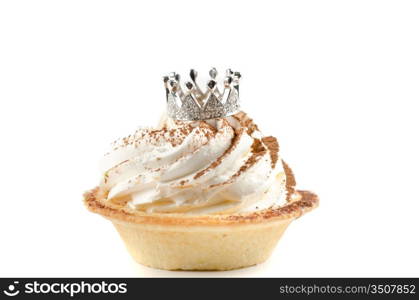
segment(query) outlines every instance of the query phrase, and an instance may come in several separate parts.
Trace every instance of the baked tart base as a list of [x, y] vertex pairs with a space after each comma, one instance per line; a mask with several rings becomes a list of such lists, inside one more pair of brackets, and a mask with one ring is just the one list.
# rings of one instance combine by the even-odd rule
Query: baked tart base
[[294, 190], [295, 181], [289, 168], [284, 164], [287, 175], [287, 188], [289, 196], [285, 205], [249, 213], [215, 214], [192, 216], [175, 213], [147, 213], [106, 202], [99, 189], [96, 188], [84, 194], [84, 202], [88, 209], [105, 217], [113, 223], [126, 245], [129, 252], [137, 262], [150, 267], [169, 270], [227, 270], [247, 267], [264, 262], [270, 255], [281, 236], [291, 222], [317, 206], [319, 201], [317, 196], [311, 192]]

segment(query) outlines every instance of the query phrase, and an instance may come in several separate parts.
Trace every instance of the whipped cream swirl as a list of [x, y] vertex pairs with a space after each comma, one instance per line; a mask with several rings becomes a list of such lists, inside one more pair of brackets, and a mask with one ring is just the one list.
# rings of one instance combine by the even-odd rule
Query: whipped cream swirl
[[255, 124], [244, 112], [229, 117], [202, 121], [178, 121], [165, 117], [157, 129], [140, 128], [134, 134], [116, 141], [112, 145], [112, 150], [103, 158], [102, 167], [104, 173], [101, 188], [105, 193], [107, 200], [147, 212], [200, 214], [215, 213], [227, 213], [259, 210], [284, 203], [286, 197], [285, 176], [279, 156], [278, 143], [274, 137], [263, 137]]

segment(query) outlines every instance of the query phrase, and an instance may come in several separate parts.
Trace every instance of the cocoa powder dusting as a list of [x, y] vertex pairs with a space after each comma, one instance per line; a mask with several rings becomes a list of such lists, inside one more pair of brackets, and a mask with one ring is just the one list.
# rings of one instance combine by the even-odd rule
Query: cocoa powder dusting
[[287, 196], [287, 200], [288, 202], [290, 198], [289, 197], [293, 194], [295, 190], [296, 182], [294, 175], [290, 167], [282, 160], [283, 167], [286, 177], [286, 184]]
[[233, 175], [232, 179], [233, 179], [239, 176], [244, 172], [254, 165], [267, 151], [267, 150], [263, 145], [260, 139], [254, 139], [254, 141], [251, 147], [251, 152], [252, 154], [243, 166], [239, 169], [237, 173]]
[[239, 121], [240, 125], [246, 128], [247, 128], [247, 132], [250, 136], [254, 131], [258, 131], [259, 130], [257, 125], [255, 124], [251, 118], [247, 116], [247, 114], [243, 112], [239, 112], [233, 116], [235, 119]]
[[182, 186], [183, 186], [189, 181], [187, 180], [182, 180], [178, 183]]
[[205, 174], [209, 171], [215, 168], [219, 165], [220, 165], [224, 158], [227, 156], [236, 148], [239, 141], [244, 131], [241, 127], [235, 134], [231, 143], [230, 147], [208, 167], [204, 169], [197, 173], [194, 177], [194, 179], [197, 179]]
[[270, 155], [272, 164], [272, 168], [275, 168], [277, 161], [278, 161], [279, 145], [276, 138], [272, 136], [267, 136], [269, 137], [263, 137], [262, 140], [263, 144], [268, 148]]
[[189, 135], [193, 128], [192, 126], [188, 124], [187, 126], [184, 126], [180, 128], [168, 129], [165, 127], [161, 128], [163, 129], [153, 130], [149, 131], [149, 135], [152, 139], [156, 139], [157, 140], [163, 138], [164, 138], [174, 147], [178, 146], [179, 145], [183, 142], [187, 135]]
[[252, 154], [247, 160], [234, 175], [232, 175], [230, 179], [228, 181], [221, 183], [211, 185], [210, 188], [227, 184], [232, 183], [234, 180], [251, 167], [265, 154], [266, 154], [267, 150], [264, 146], [260, 139], [254, 139], [254, 141], [251, 147], [251, 152]]

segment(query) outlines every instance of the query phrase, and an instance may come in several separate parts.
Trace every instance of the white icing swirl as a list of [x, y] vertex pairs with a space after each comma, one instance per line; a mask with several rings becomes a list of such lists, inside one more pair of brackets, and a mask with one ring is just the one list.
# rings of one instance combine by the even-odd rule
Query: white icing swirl
[[114, 142], [111, 151], [105, 155], [102, 165], [105, 174], [100, 187], [107, 193], [107, 201], [116, 201], [147, 212], [179, 212], [191, 214], [226, 213], [263, 209], [286, 201], [285, 176], [278, 154], [278, 147], [274, 138], [265, 139], [251, 120], [242, 112], [228, 118], [205, 121], [185, 122], [165, 118], [158, 129], [139, 129], [132, 135]]

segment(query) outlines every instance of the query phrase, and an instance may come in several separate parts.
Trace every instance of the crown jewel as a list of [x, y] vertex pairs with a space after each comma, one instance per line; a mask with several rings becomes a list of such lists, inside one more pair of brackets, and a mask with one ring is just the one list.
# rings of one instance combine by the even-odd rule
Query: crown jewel
[[226, 71], [226, 75], [223, 82], [224, 89], [222, 91], [218, 88], [216, 79], [218, 71], [213, 67], [209, 72], [210, 78], [208, 82], [206, 91], [202, 91], [196, 82], [197, 72], [192, 69], [189, 73], [191, 80], [184, 83], [184, 87], [181, 86], [180, 75], [176, 73], [171, 73], [163, 78], [166, 90], [167, 110], [168, 116], [174, 119], [194, 121], [195, 120], [203, 120], [215, 118], [220, 118], [234, 114], [239, 111], [239, 80], [241, 76], [239, 72], [234, 72], [229, 69]]

